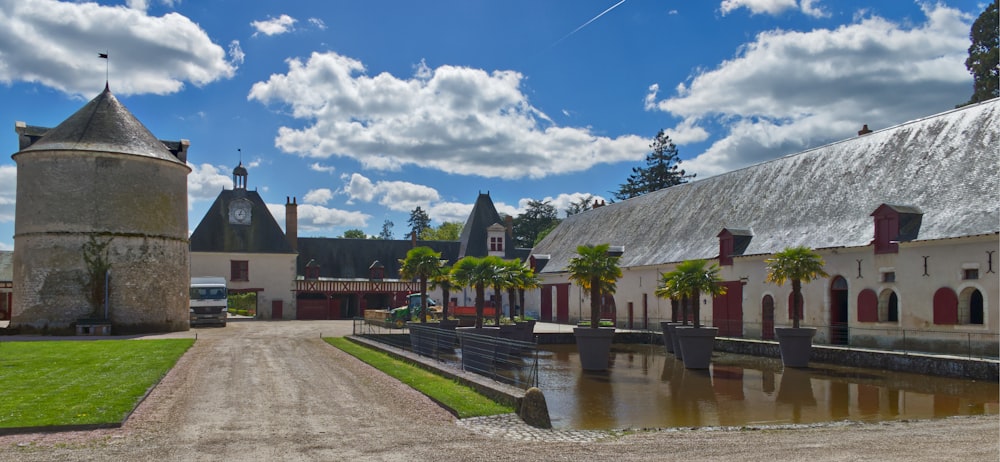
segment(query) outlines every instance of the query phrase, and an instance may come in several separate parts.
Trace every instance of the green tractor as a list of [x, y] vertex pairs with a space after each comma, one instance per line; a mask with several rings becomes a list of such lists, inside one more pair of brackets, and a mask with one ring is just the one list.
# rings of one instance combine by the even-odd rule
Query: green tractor
[[[391, 325], [397, 328], [405, 327], [405, 323], [411, 320], [419, 319], [421, 307], [421, 300], [419, 292], [407, 296], [407, 305], [396, 308], [390, 310], [387, 322]], [[428, 296], [428, 320], [439, 320], [441, 315], [440, 311], [435, 300]]]

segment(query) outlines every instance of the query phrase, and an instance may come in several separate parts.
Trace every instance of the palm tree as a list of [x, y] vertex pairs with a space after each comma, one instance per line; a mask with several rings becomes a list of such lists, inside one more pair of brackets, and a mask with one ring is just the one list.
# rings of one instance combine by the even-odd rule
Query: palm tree
[[476, 299], [475, 303], [476, 311], [476, 328], [482, 328], [482, 324], [484, 311], [485, 289], [487, 285], [491, 285], [496, 276], [499, 266], [503, 264], [503, 260], [496, 256], [479, 257], [467, 256], [456, 262], [451, 271], [452, 280], [457, 284], [474, 288], [476, 292]]
[[582, 245], [577, 247], [576, 251], [578, 255], [570, 259], [567, 270], [570, 274], [569, 278], [583, 289], [590, 292], [591, 306], [590, 327], [595, 329], [599, 327], [600, 317], [600, 306], [602, 293], [613, 294], [616, 289], [616, 282], [623, 275], [618, 264], [620, 255], [613, 255], [609, 254], [610, 244], [601, 244], [599, 245]]
[[791, 280], [793, 301], [793, 328], [799, 328], [802, 305], [801, 286], [802, 282], [808, 282], [821, 277], [829, 277], [823, 269], [824, 262], [821, 256], [804, 246], [787, 248], [777, 253], [771, 258], [765, 260], [768, 272], [766, 282], [772, 282], [780, 286], [786, 281]]
[[441, 289], [443, 301], [442, 314], [442, 319], [448, 319], [449, 313], [448, 309], [450, 304], [450, 291], [454, 284], [451, 278], [451, 266], [445, 264], [440, 266], [436, 272], [429, 277], [430, 289]]
[[421, 307], [420, 312], [420, 323], [427, 323], [427, 297], [426, 295], [428, 278], [437, 273], [442, 265], [441, 254], [426, 246], [419, 247], [415, 247], [408, 251], [405, 259], [398, 260], [401, 262], [400, 273], [401, 277], [407, 279], [418, 279], [420, 284]]
[[494, 319], [495, 325], [499, 327], [502, 314], [502, 291], [513, 287], [514, 282], [513, 277], [513, 269], [510, 261], [505, 261], [497, 257], [493, 257], [500, 261], [495, 263], [494, 273], [491, 281], [489, 285], [494, 289], [494, 298], [495, 302]]
[[[515, 299], [514, 293], [517, 292], [521, 314], [523, 317], [524, 311], [524, 294], [526, 290], [534, 289], [540, 287], [541, 281], [532, 269], [526, 266], [521, 261], [513, 260], [509, 262], [509, 273], [512, 283], [508, 289], [511, 302]], [[518, 314], [512, 309], [511, 314], [512, 319]]]
[[[726, 289], [719, 274], [720, 268], [715, 263], [709, 266], [707, 261], [702, 259], [683, 261], [672, 271], [662, 275], [660, 284], [654, 293], [659, 297], [680, 298], [684, 300], [693, 300], [692, 308], [693, 312], [694, 328], [700, 328], [700, 305], [699, 300], [702, 293], [714, 296], [726, 294]], [[685, 311], [684, 316], [685, 325], [687, 316]], [[686, 303], [682, 302], [685, 307], [686, 312]]]

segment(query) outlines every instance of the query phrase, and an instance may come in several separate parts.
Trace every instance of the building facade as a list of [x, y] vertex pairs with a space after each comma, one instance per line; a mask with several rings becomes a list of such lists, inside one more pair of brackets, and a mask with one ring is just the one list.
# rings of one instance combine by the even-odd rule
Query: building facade
[[996, 356], [1000, 319], [1000, 289], [997, 276], [997, 251], [1000, 246], [1000, 161], [1000, 101], [992, 100], [875, 132], [706, 179], [666, 189], [569, 217], [532, 250], [532, 258], [545, 282], [538, 298], [527, 307], [545, 320], [573, 321], [587, 316], [588, 303], [577, 287], [570, 285], [565, 268], [577, 245], [607, 243], [624, 247], [622, 276], [613, 299], [613, 316], [620, 326], [642, 328], [673, 317], [677, 303], [654, 296], [662, 274], [688, 259], [706, 259], [720, 266], [728, 294], [699, 300], [702, 322], [720, 327], [720, 335], [772, 339], [774, 326], [790, 325], [790, 285], [778, 286], [766, 282], [766, 258], [790, 246], [807, 246], [822, 255], [829, 276], [804, 285], [804, 325], [819, 328], [815, 342], [948, 352], [985, 352]]

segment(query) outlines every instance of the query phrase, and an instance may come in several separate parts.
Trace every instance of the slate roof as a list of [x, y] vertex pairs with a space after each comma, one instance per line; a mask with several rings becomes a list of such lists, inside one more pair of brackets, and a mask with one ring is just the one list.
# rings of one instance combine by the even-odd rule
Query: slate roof
[[[285, 238], [285, 234], [269, 211], [265, 203], [257, 192], [243, 189], [223, 190], [209, 209], [190, 237], [190, 251], [195, 252], [277, 253], [296, 253]], [[252, 204], [251, 225], [229, 224], [229, 203], [240, 199], [246, 199]]]
[[35, 151], [50, 150], [67, 150], [108, 152], [150, 157], [185, 165], [184, 159], [180, 158], [150, 132], [106, 87], [104, 91], [56, 127], [51, 129], [35, 126], [18, 128], [21, 138], [19, 154]]
[[[296, 275], [304, 275], [306, 266], [311, 259], [320, 265], [319, 277], [326, 278], [349, 279], [369, 279], [369, 267], [378, 260], [384, 267], [384, 279], [398, 279], [400, 265], [398, 260], [406, 258], [406, 253], [414, 246], [411, 240], [340, 239], [342, 238], [318, 238], [298, 237], [299, 256], [296, 271]], [[416, 246], [426, 246], [442, 254], [442, 259], [453, 265], [458, 259], [459, 241], [417, 241]]]
[[13, 282], [13, 251], [0, 251], [0, 281], [5, 282]]
[[[505, 225], [504, 219], [499, 215], [489, 194], [480, 192], [472, 210], [462, 230], [460, 238], [460, 249], [459, 254], [460, 258], [466, 256], [484, 257], [488, 254], [487, 227], [496, 224]], [[504, 246], [505, 252], [504, 259], [512, 259], [520, 256], [515, 248], [512, 236], [505, 232], [505, 239]]]
[[568, 217], [531, 251], [552, 256], [543, 273], [563, 272], [577, 245], [607, 243], [626, 247], [620, 264], [624, 267], [664, 264], [696, 258], [717, 258], [719, 249], [717, 234], [724, 228], [753, 230], [745, 255], [770, 254], [790, 246], [802, 245], [815, 248], [867, 246], [873, 239], [874, 223], [871, 213], [883, 204], [919, 209], [923, 214], [914, 241], [1000, 233], [1000, 152], [1000, 98], [835, 143], [691, 183], [680, 185]]

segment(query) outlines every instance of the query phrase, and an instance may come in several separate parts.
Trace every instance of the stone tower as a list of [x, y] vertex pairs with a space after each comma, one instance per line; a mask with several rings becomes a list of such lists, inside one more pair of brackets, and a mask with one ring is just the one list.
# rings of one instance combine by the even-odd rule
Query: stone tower
[[[16, 122], [20, 150], [12, 156], [17, 166], [17, 181], [13, 269], [14, 287], [11, 326], [23, 332], [67, 333], [80, 318], [108, 318], [115, 334], [188, 330], [189, 255], [187, 205], [187, 140], [171, 142], [158, 140], [107, 89], [52, 130]], [[106, 293], [104, 271], [93, 261], [102, 259], [111, 266]], [[96, 284], [99, 295], [92, 295]]]

